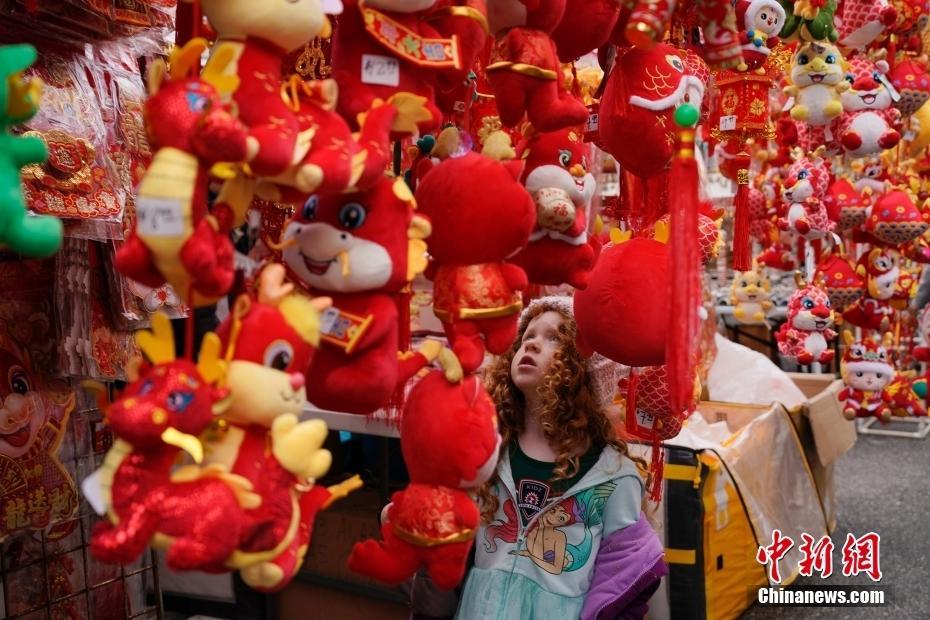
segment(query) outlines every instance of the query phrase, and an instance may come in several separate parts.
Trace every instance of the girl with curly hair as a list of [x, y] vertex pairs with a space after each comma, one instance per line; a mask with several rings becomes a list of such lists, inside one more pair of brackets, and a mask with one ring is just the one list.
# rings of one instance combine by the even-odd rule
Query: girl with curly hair
[[585, 360], [575, 348], [576, 326], [569, 297], [548, 297], [532, 301], [521, 317], [517, 338], [507, 353], [496, 359], [486, 373], [486, 384], [498, 408], [502, 447], [496, 474], [478, 493], [484, 523], [476, 536], [476, 559], [461, 596], [457, 617], [467, 619], [589, 619], [642, 618], [648, 608], [646, 603], [667, 571], [660, 541], [642, 514], [645, 462], [632, 457], [605, 414], [619, 376], [619, 366], [601, 358]]

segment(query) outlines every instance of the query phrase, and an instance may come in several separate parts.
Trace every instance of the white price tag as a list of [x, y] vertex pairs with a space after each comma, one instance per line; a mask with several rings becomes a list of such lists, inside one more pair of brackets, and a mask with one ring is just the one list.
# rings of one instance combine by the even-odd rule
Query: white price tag
[[148, 236], [165, 237], [175, 237], [184, 234], [184, 225], [183, 204], [180, 200], [139, 196], [136, 201], [137, 215], [137, 229], [140, 234]]
[[917, 136], [917, 135], [913, 130], [909, 130], [905, 132], [903, 136], [903, 140], [907, 142], [912, 142]]
[[399, 60], [396, 58], [378, 55], [362, 54], [362, 82], [368, 84], [372, 84], [397, 87], [399, 84]]
[[588, 117], [585, 128], [585, 132], [594, 132], [599, 131], [599, 114], [596, 112], [592, 112]]
[[736, 129], [737, 116], [733, 115], [729, 115], [720, 117], [719, 128], [722, 131], [731, 131]]
[[637, 422], [639, 427], [644, 428], [652, 429], [654, 425], [655, 418], [652, 414], [637, 408], [636, 412]]
[[326, 334], [331, 334], [333, 331], [340, 316], [340, 311], [334, 307], [330, 307], [323, 312], [320, 318], [320, 332]]
[[98, 469], [84, 479], [81, 484], [81, 489], [85, 498], [97, 514], [102, 516], [106, 514], [106, 503], [103, 496], [103, 490], [101, 484], [101, 470]]

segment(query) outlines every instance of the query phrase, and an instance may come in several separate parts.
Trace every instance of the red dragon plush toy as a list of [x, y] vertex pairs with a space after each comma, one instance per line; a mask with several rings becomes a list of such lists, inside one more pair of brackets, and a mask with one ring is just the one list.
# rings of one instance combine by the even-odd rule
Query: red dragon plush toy
[[887, 248], [877, 247], [871, 249], [858, 260], [857, 272], [865, 281], [865, 290], [863, 295], [849, 308], [843, 314], [843, 319], [854, 325], [867, 329], [885, 331], [890, 327], [895, 315], [895, 310], [890, 302], [895, 293], [896, 286], [900, 273], [898, 265], [900, 257], [897, 251]]
[[172, 475], [172, 468], [181, 450], [188, 451], [197, 462], [203, 458], [203, 448], [197, 436], [208, 428], [216, 414], [228, 404], [227, 391], [218, 387], [223, 377], [218, 338], [210, 333], [204, 338], [199, 364], [174, 357], [174, 341], [169, 321], [164, 314], [155, 314], [152, 320], [153, 332], [138, 332], [136, 341], [154, 365], [144, 369], [141, 375], [108, 410], [107, 417], [116, 440], [96, 474], [107, 518], [94, 528], [90, 552], [103, 561], [125, 564], [137, 559], [150, 542], [168, 549], [166, 559], [170, 568], [177, 570], [203, 569], [223, 565], [232, 555], [248, 531], [243, 509], [259, 502], [247, 481], [215, 469], [201, 470], [195, 467]]
[[829, 219], [826, 206], [823, 201], [830, 183], [830, 174], [828, 166], [817, 151], [813, 156], [801, 155], [790, 167], [782, 189], [782, 197], [787, 209], [787, 217], [779, 219], [779, 227], [785, 230], [793, 230], [807, 239], [820, 238], [834, 230], [837, 224]]
[[799, 287], [788, 300], [787, 313], [787, 320], [775, 335], [781, 355], [790, 360], [796, 360], [799, 365], [805, 366], [815, 362], [826, 364], [834, 360], [834, 352], [829, 347], [829, 342], [836, 337], [836, 332], [831, 329], [834, 323], [834, 315], [828, 294], [815, 283], [806, 284], [797, 277]]
[[843, 414], [847, 419], [852, 420], [858, 417], [875, 417], [885, 423], [891, 418], [890, 404], [894, 398], [886, 389], [895, 377], [895, 370], [891, 363], [886, 348], [890, 343], [890, 334], [886, 334], [886, 340], [882, 343], [876, 342], [869, 337], [857, 343], [850, 332], [844, 332], [847, 348], [843, 356], [841, 372], [846, 387], [837, 394], [838, 400], [843, 401]]
[[227, 352], [228, 368], [226, 384], [233, 399], [222, 417], [228, 423], [211, 436], [207, 448], [207, 463], [220, 465], [249, 481], [262, 503], [245, 514], [261, 533], [240, 546], [237, 560], [243, 580], [252, 588], [263, 591], [276, 591], [286, 586], [300, 567], [309, 542], [315, 516], [320, 509], [359, 484], [357, 477], [335, 487], [325, 488], [313, 483], [328, 470], [331, 459], [329, 452], [320, 448], [327, 435], [327, 425], [320, 420], [297, 421], [306, 403], [305, 375], [319, 341], [319, 312], [329, 308], [331, 301], [327, 298], [310, 299], [293, 291], [293, 284], [284, 284], [285, 268], [278, 264], [270, 264], [262, 270], [257, 296], [241, 295], [227, 320], [220, 326], [218, 333]]
[[[329, 36], [331, 29], [321, 0], [272, 0], [258, 4], [249, 0], [200, 0], [200, 7], [218, 36], [218, 40], [234, 46], [234, 61], [227, 69], [227, 74], [239, 77], [239, 84], [234, 95], [240, 118], [249, 128], [249, 168], [257, 176], [272, 176], [283, 173], [293, 164], [301, 159], [309, 144], [310, 135], [301, 133], [307, 127], [301, 127], [293, 111], [282, 96], [282, 61], [286, 54], [301, 47], [318, 35]], [[304, 167], [296, 176], [300, 190], [311, 191], [316, 180], [316, 170]]]
[[307, 375], [308, 399], [321, 408], [366, 414], [387, 405], [396, 387], [441, 353], [438, 343], [430, 341], [420, 353], [398, 361], [398, 310], [396, 295], [426, 266], [425, 239], [432, 231], [429, 220], [413, 210], [416, 204], [402, 177], [394, 180], [382, 176], [370, 189], [342, 194], [311, 196], [283, 232], [282, 257], [292, 276], [310, 291], [332, 297], [336, 311], [326, 317], [322, 346], [315, 356]]
[[423, 98], [425, 107], [415, 126], [410, 126], [403, 132], [428, 131], [439, 126], [442, 115], [435, 102], [435, 92], [437, 85], [446, 90], [464, 80], [485, 44], [487, 33], [487, 18], [483, 0], [346, 0], [344, 13], [340, 16], [333, 43], [333, 75], [343, 91], [338, 109], [350, 123], [380, 99], [387, 100], [396, 93], [408, 93]]
[[840, 140], [844, 148], [851, 157], [861, 157], [878, 153], [896, 146], [902, 137], [897, 129], [901, 126], [900, 111], [893, 107], [895, 95], [889, 89], [890, 84], [885, 76], [889, 70], [889, 64], [883, 60], [873, 61], [867, 58], [858, 57], [849, 60], [850, 70], [847, 79], [852, 84], [841, 96], [844, 113], [840, 121]]
[[193, 305], [211, 303], [229, 291], [233, 281], [233, 248], [227, 234], [234, 225], [231, 211], [220, 204], [212, 216], [207, 209], [207, 189], [210, 167], [217, 162], [239, 162], [246, 158], [247, 129], [221, 104], [221, 95], [231, 93], [237, 81], [223, 78], [219, 73], [232, 61], [231, 48], [219, 46], [200, 77], [187, 77], [189, 71], [199, 60], [206, 47], [205, 40], [197, 39], [172, 52], [169, 79], [165, 80], [166, 64], [161, 60], [155, 61], [150, 69], [148, 83], [150, 95], [144, 107], [147, 130], [154, 157], [139, 186], [136, 199], [136, 227], [116, 255], [116, 265], [122, 273], [148, 287], [158, 288], [168, 282], [180, 296]]
[[495, 40], [486, 69], [487, 80], [494, 94], [501, 121], [506, 126], [514, 128], [525, 116], [537, 130], [547, 132], [585, 124], [588, 116], [587, 108], [564, 87], [561, 75], [561, 67], [556, 46], [550, 36], [563, 18], [567, 0], [496, 0], [489, 4], [488, 21]]
[[516, 336], [517, 320], [522, 304], [520, 292], [528, 286], [527, 276], [521, 268], [505, 261], [526, 245], [534, 224], [536, 211], [532, 199], [518, 180], [523, 169], [522, 161], [500, 161], [472, 152], [462, 156], [448, 158], [426, 173], [418, 184], [416, 196], [422, 212], [432, 220], [433, 230], [428, 242], [432, 263], [427, 274], [434, 282], [434, 313], [442, 322], [450, 342], [466, 373], [476, 370], [484, 359], [485, 349], [496, 356], [505, 352]]
[[392, 585], [400, 584], [422, 567], [440, 589], [453, 589], [462, 579], [466, 563], [480, 519], [479, 511], [468, 491], [482, 484], [490, 478], [496, 466], [500, 441], [494, 404], [476, 376], [469, 376], [459, 383], [449, 383], [440, 372], [434, 371], [418, 382], [409, 395], [401, 422], [401, 447], [411, 480], [407, 488], [394, 494], [381, 527], [382, 541], [366, 540], [355, 545], [348, 561], [349, 568]]
[[547, 285], [556, 285], [567, 283], [578, 289], [586, 288], [589, 275], [600, 249], [600, 243], [597, 238], [588, 234], [588, 215], [595, 188], [594, 176], [588, 172], [586, 148], [581, 132], [574, 128], [548, 133], [532, 133], [517, 146], [517, 157], [527, 162], [521, 179], [534, 200], [536, 208], [536, 225], [526, 248], [513, 258], [513, 263], [525, 270], [531, 283]]

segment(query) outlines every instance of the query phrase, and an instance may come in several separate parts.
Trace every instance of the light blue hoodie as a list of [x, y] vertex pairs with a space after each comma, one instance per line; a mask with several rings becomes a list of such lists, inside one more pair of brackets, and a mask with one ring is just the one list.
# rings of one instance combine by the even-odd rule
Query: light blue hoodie
[[498, 467], [499, 479], [492, 490], [501, 501], [492, 523], [479, 529], [476, 539], [476, 560], [466, 582], [456, 617], [464, 619], [493, 619], [498, 620], [547, 619], [574, 620], [579, 617], [591, 582], [596, 556], [603, 538], [638, 521], [642, 507], [643, 483], [634, 462], [607, 446], [589, 471], [561, 496], [549, 500], [540, 512], [523, 527], [516, 508], [517, 495], [510, 464], [509, 451], [504, 450]]

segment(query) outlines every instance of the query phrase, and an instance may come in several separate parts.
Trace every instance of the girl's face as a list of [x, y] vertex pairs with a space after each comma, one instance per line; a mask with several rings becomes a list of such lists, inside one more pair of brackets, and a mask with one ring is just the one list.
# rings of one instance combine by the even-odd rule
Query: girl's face
[[547, 373], [554, 355], [561, 347], [558, 329], [563, 319], [562, 315], [554, 311], [546, 311], [531, 319], [523, 335], [520, 346], [513, 358], [511, 364], [511, 377], [515, 385], [525, 394], [537, 388]]

